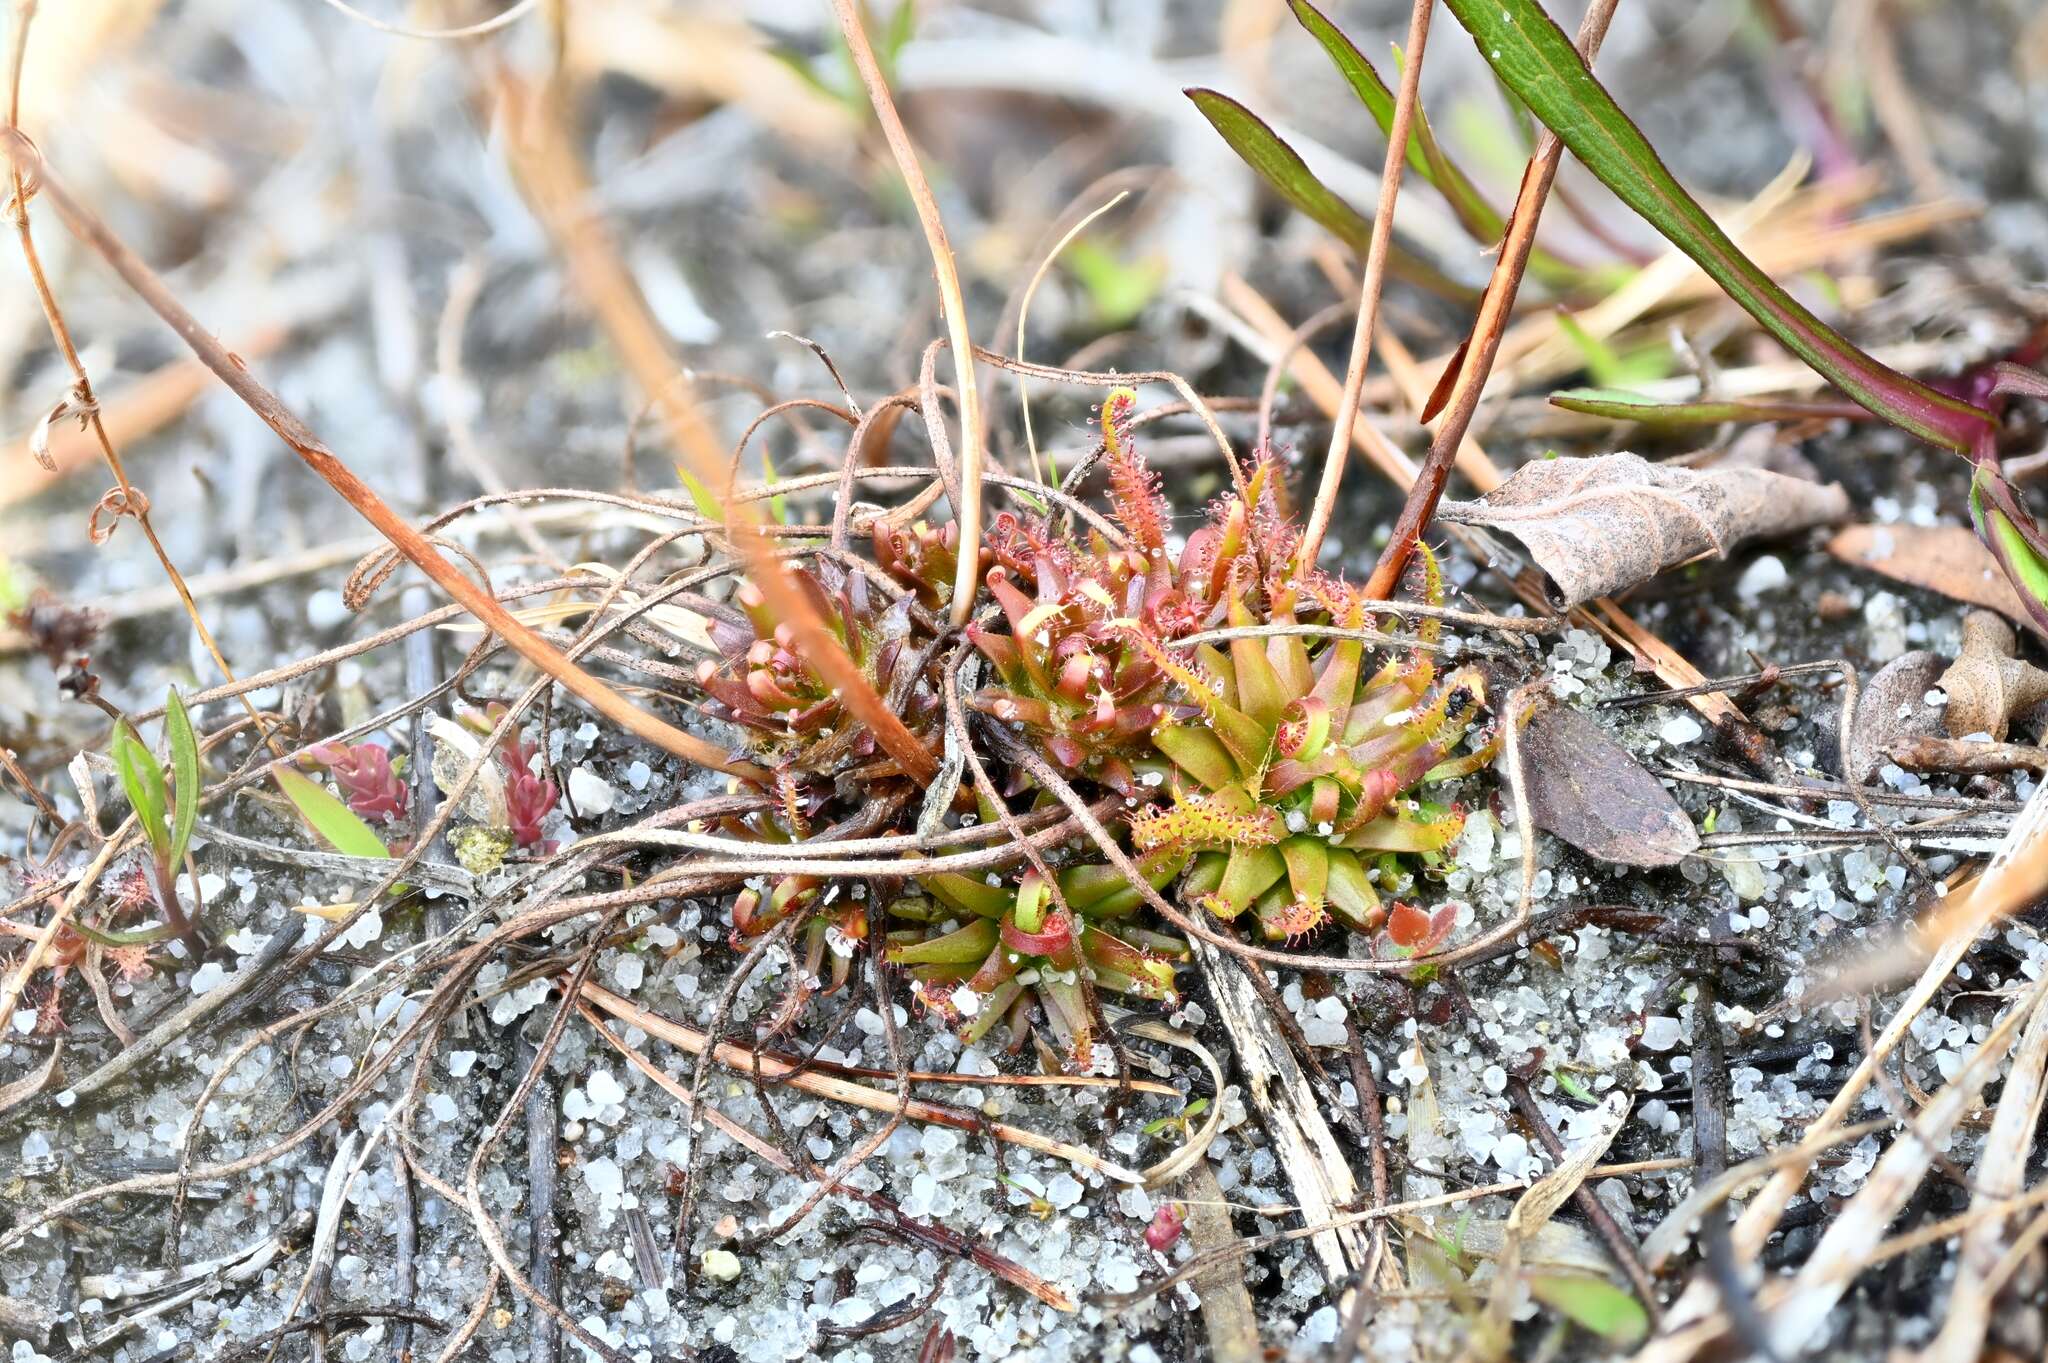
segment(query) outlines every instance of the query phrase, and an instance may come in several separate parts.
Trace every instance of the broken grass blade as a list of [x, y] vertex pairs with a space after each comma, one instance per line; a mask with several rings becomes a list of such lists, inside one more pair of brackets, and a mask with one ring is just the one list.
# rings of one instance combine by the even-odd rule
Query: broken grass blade
[[1871, 416], [1867, 409], [1845, 400], [1735, 399], [1664, 403], [1622, 389], [1600, 387], [1563, 390], [1550, 394], [1550, 405], [1575, 413], [1664, 429], [1672, 429], [1735, 422], [1762, 422], [1840, 419], [1857, 420]]
[[[1215, 90], [1196, 87], [1184, 92], [1237, 155], [1291, 205], [1363, 256], [1370, 249], [1372, 222], [1322, 183], [1299, 154], [1255, 114], [1235, 100]], [[1455, 300], [1468, 300], [1475, 295], [1399, 245], [1390, 242], [1387, 267], [1397, 278]]]
[[1683, 188], [1592, 72], [1566, 35], [1534, 0], [1445, 0], [1497, 75], [1560, 139], [1598, 179], [1689, 257], [1760, 325], [1855, 401], [1879, 416], [1932, 443], [1969, 455], [1990, 432], [1990, 416], [1974, 406], [1944, 395], [1876, 361], [1819, 320], [1751, 261]]

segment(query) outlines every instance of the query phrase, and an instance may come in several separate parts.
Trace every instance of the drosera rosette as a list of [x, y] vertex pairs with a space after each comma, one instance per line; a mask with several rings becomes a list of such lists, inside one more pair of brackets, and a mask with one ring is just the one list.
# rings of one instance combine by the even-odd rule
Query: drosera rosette
[[1139, 794], [1141, 760], [1154, 756], [1149, 737], [1167, 699], [1168, 679], [1152, 658], [1129, 638], [1132, 625], [1159, 639], [1172, 639], [1196, 627], [1204, 610], [1182, 593], [1166, 544], [1169, 511], [1156, 475], [1144, 466], [1129, 433], [1136, 394], [1119, 388], [1102, 405], [1102, 428], [1112, 512], [1125, 540], [1116, 544], [1097, 526], [1082, 543], [1054, 529], [1050, 521], [1006, 512], [996, 518], [990, 542], [996, 564], [984, 579], [1006, 618], [1007, 634], [970, 623], [966, 635], [992, 666], [995, 680], [969, 700], [975, 710], [1020, 727], [1059, 767], [1133, 797]]
[[[1132, 840], [1142, 853], [1173, 849], [1195, 854], [1180, 893], [1226, 921], [1251, 912], [1266, 939], [1297, 942], [1313, 934], [1334, 916], [1360, 932], [1376, 933], [1389, 921], [1379, 888], [1398, 890], [1406, 876], [1396, 858], [1408, 853], [1433, 858], [1459, 836], [1463, 810], [1423, 801], [1416, 788], [1468, 774], [1492, 759], [1494, 741], [1456, 753], [1485, 704], [1485, 682], [1476, 668], [1462, 667], [1440, 677], [1432, 652], [1439, 626], [1427, 619], [1417, 633], [1416, 647], [1370, 672], [1365, 670], [1370, 604], [1344, 585], [1315, 577], [1303, 583], [1329, 623], [1347, 632], [1314, 649], [1304, 634], [1231, 637], [1224, 647], [1201, 643], [1187, 663], [1152, 645], [1183, 696], [1151, 737], [1175, 768], [1169, 803], [1142, 811], [1132, 820]], [[1268, 591], [1257, 612], [1240, 574], [1226, 605], [1231, 628], [1294, 623], [1295, 609]], [[1441, 588], [1434, 560], [1423, 550], [1424, 599], [1440, 604]], [[1404, 917], [1402, 937], [1419, 936]]]
[[471, 766], [478, 768], [462, 804], [462, 813], [476, 822], [452, 828], [446, 836], [459, 864], [476, 876], [495, 870], [514, 849], [540, 857], [552, 856], [559, 848], [559, 840], [546, 836], [545, 825], [553, 818], [560, 802], [560, 789], [548, 771], [537, 743], [524, 740], [516, 730], [507, 733], [493, 752], [485, 753], [481, 741], [494, 731], [506, 712], [503, 702], [491, 701], [481, 711], [464, 709], [455, 720], [434, 716], [427, 724], [436, 739], [430, 776], [445, 796], [461, 787]]
[[[1175, 969], [1189, 955], [1186, 943], [1130, 923], [1145, 901], [1112, 866], [1085, 863], [1056, 871], [1057, 893], [1040, 870], [1027, 868], [1010, 884], [949, 872], [917, 880], [921, 893], [902, 896], [892, 904], [886, 959], [911, 971], [915, 996], [927, 1010], [950, 1023], [966, 1045], [981, 1042], [1000, 1022], [1010, 1025], [1009, 1049], [1017, 1049], [1034, 1034], [1034, 1001], [1056, 1051], [1080, 1066], [1089, 1063], [1097, 1013], [1088, 991], [1098, 989], [1173, 1005], [1179, 1000]], [[1170, 852], [1143, 858], [1139, 864], [1154, 889], [1165, 887], [1185, 869], [1186, 855]]]
[[[777, 619], [764, 594], [751, 582], [742, 582], [733, 597], [746, 623], [717, 619], [709, 629], [723, 656], [698, 663], [695, 680], [706, 699], [706, 713], [744, 729], [751, 753], [771, 766], [816, 776], [872, 767], [877, 776], [896, 769], [868, 727], [857, 722], [837, 691], [800, 654], [792, 625]], [[822, 555], [788, 574], [878, 695], [882, 695], [913, 733], [926, 734], [938, 722], [940, 701], [922, 663], [935, 631], [935, 620], [920, 602], [921, 591], [901, 587], [888, 576], [853, 569]], [[909, 575], [929, 588], [921, 573], [936, 570], [942, 561], [936, 550], [888, 561], [921, 566]], [[906, 533], [906, 543], [926, 543], [914, 530]]]

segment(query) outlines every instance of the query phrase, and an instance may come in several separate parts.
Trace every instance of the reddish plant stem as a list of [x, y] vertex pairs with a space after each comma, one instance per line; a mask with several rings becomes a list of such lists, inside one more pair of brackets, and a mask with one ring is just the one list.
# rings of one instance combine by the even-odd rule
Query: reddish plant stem
[[[1422, 531], [1434, 515], [1459, 447], [1467, 432], [1491, 370], [1533, 246], [1537, 224], [1564, 149], [1556, 134], [1545, 129], [1527, 166], [1494, 269], [1481, 300], [1474, 326], [1457, 376], [1418, 479], [1412, 487], [1390, 539], [1363, 591], [1369, 599], [1387, 599], [1394, 590]], [[1593, 0], [1581, 25], [1577, 43], [1589, 62], [1594, 58], [1619, 0]], [[1348, 438], [1348, 427], [1338, 428]]]
[[[32, 146], [19, 127], [22, 85], [29, 32], [37, 8], [36, 0], [21, 0], [16, 13], [6, 131], [10, 146], [11, 212], [23, 258], [54, 342], [73, 376], [76, 400], [121, 493], [124, 507], [132, 515], [191, 621], [202, 644], [225, 679], [232, 685], [237, 679], [201, 615], [184, 578], [168, 554], [154, 528], [147, 498], [133, 487], [102, 420], [95, 391], [45, 273], [33, 238], [28, 209], [29, 199], [42, 187], [34, 180], [32, 161], [27, 164], [11, 150], [15, 141]], [[263, 725], [254, 705], [245, 696], [241, 702], [277, 756], [283, 751]]]
[[766, 773], [752, 764], [733, 760], [721, 747], [682, 731], [634, 705], [562, 654], [532, 629], [511, 615], [489, 592], [468, 578], [357, 476], [231, 353], [182, 306], [153, 271], [92, 212], [55, 179], [28, 140], [10, 127], [0, 139], [18, 174], [33, 174], [72, 232], [95, 251], [186, 343], [191, 350], [311, 468], [438, 586], [533, 664], [619, 726], [689, 761], [754, 780], [766, 780]]
[[511, 143], [514, 170], [563, 254], [572, 275], [590, 297], [629, 372], [660, 409], [679, 453], [702, 484], [720, 493], [727, 537], [774, 616], [795, 631], [798, 654], [817, 675], [838, 690], [843, 704], [872, 731], [878, 744], [921, 785], [935, 774], [938, 762], [886, 703], [794, 581], [763, 535], [751, 503], [732, 495], [732, 474], [727, 456], [678, 379], [681, 370], [618, 253], [603, 220], [587, 209], [590, 185], [563, 124], [563, 113], [551, 91], [532, 92], [507, 72], [497, 80]]
[[1419, 98], [1419, 81], [1435, 0], [1414, 0], [1407, 43], [1407, 53], [1390, 128], [1377, 209], [1365, 264], [1350, 358], [1317, 493], [1295, 559], [1296, 570], [1303, 573], [1313, 570], [1334, 511], [1352, 440], [1352, 424], [1359, 411], [1392, 234], [1394, 213], [1405, 165], [1410, 124]]

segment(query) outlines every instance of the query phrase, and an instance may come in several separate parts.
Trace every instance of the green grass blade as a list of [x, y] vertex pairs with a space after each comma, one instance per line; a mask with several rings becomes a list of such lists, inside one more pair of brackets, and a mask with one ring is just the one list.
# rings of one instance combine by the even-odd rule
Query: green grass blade
[[679, 462], [674, 467], [698, 512], [708, 520], [722, 524], [725, 519], [725, 510], [719, 500], [704, 483], [689, 472]]
[[[1307, 0], [1288, 0], [1295, 19], [1320, 46], [1386, 136], [1391, 133], [1397, 97], [1349, 37]], [[1412, 129], [1403, 155], [1410, 169], [1452, 198], [1452, 185], [1438, 182], [1440, 166], [1432, 162], [1417, 131]], [[1415, 123], [1418, 127], [1426, 120], [1418, 108]], [[1453, 208], [1461, 207], [1454, 197]], [[1472, 189], [1468, 181], [1462, 187]]]
[[373, 830], [341, 800], [298, 771], [280, 767], [273, 774], [280, 788], [314, 832], [338, 852], [347, 855], [376, 858], [389, 858], [388, 848]]
[[1860, 405], [1921, 438], [1967, 454], [1988, 428], [1988, 414], [1904, 376], [1864, 354], [1808, 311], [1743, 254], [1676, 179], [1586, 65], [1571, 40], [1534, 0], [1446, 0], [1447, 7], [1472, 36], [1493, 70], [1605, 185], [1690, 257], [1766, 330]]
[[155, 759], [126, 720], [117, 720], [112, 747], [112, 754], [122, 786], [156, 857], [169, 864], [170, 836], [166, 821], [168, 797], [164, 779]]
[[[1190, 88], [1184, 92], [1232, 149], [1289, 204], [1320, 225], [1363, 256], [1370, 246], [1373, 223], [1321, 182], [1298, 154], [1263, 121], [1237, 101], [1212, 89]], [[1467, 300], [1476, 297], [1475, 291], [1459, 284], [1396, 243], [1388, 243], [1388, 268], [1396, 277], [1450, 299]]]
[[[787, 526], [790, 522], [786, 498], [778, 494], [768, 498], [771, 518], [775, 524]], [[762, 459], [764, 475], [764, 486], [773, 487], [778, 483], [779, 477], [769, 453], [764, 446], [762, 453]]]
[[1625, 353], [1587, 331], [1570, 313], [1561, 310], [1555, 315], [1561, 332], [1580, 353], [1595, 384], [1606, 389], [1623, 389], [1634, 383], [1653, 382], [1666, 376], [1670, 368], [1670, 352], [1659, 343], [1639, 346]]
[[167, 860], [173, 868], [182, 862], [194, 831], [200, 800], [201, 786], [198, 745], [193, 727], [178, 691], [174, 687], [169, 690], [165, 719], [165, 733], [171, 755], [174, 789]]

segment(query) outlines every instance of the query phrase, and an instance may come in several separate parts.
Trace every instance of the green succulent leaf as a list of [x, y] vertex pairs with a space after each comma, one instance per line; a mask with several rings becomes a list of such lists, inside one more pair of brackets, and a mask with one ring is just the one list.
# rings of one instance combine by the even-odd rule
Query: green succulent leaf
[[112, 754], [122, 786], [155, 856], [167, 866], [170, 861], [171, 836], [166, 820], [169, 799], [165, 781], [154, 757], [141, 741], [127, 720], [121, 718], [116, 725], [112, 747]]
[[379, 836], [341, 800], [300, 772], [280, 767], [273, 774], [280, 788], [314, 832], [338, 852], [346, 855], [375, 858], [389, 858], [389, 850]]
[[981, 962], [998, 943], [999, 927], [993, 920], [976, 917], [966, 925], [933, 939], [888, 947], [886, 955], [889, 963], [908, 965], [969, 965]]
[[200, 801], [201, 786], [198, 746], [194, 729], [179, 692], [174, 687], [169, 690], [165, 718], [165, 732], [172, 759], [174, 791], [171, 825], [166, 861], [174, 867], [183, 860], [194, 830]]
[[1683, 188], [1588, 67], [1572, 42], [1534, 0], [1445, 0], [1497, 75], [1613, 193], [1658, 229], [1771, 334], [1860, 405], [1921, 438], [1963, 453], [1971, 453], [1989, 429], [1990, 416], [1980, 409], [1944, 395], [1876, 361], [1829, 328], [1751, 261]]

